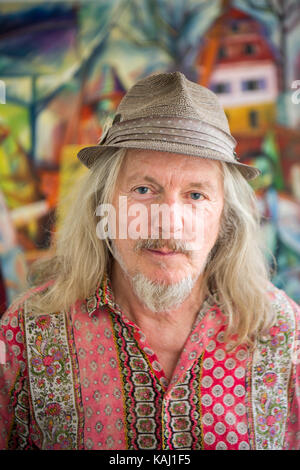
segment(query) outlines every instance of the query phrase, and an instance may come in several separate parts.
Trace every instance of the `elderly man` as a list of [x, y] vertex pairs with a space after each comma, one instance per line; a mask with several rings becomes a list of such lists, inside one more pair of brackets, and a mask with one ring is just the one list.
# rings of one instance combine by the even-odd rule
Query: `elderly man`
[[31, 288], [8, 309], [2, 320], [2, 341], [5, 347], [1, 376], [1, 447], [24, 449], [157, 449], [161, 450], [242, 449], [300, 449], [299, 390], [299, 305], [271, 283], [262, 245], [255, 197], [248, 181], [260, 173], [257, 169], [239, 162], [234, 150], [236, 142], [230, 134], [227, 119], [214, 94], [177, 73], [157, 74], [141, 80], [130, 89], [120, 104], [113, 122], [98, 145], [81, 150], [77, 156], [90, 170], [74, 194], [72, 204], [55, 241], [55, 257], [35, 263], [30, 274]]

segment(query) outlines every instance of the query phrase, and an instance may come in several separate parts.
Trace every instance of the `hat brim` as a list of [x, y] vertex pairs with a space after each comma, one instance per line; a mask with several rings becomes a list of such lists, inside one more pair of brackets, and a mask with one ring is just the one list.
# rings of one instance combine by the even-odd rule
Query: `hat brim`
[[91, 146], [81, 149], [77, 155], [78, 158], [89, 170], [99, 158], [112, 155], [117, 150], [122, 148], [131, 149], [163, 151], [169, 153], [175, 153], [209, 159], [222, 161], [236, 165], [238, 169], [247, 180], [252, 180], [261, 174], [261, 172], [258, 168], [244, 164], [240, 162], [223, 158], [225, 156], [218, 151], [209, 149], [205, 147], [194, 146], [189, 144], [181, 144], [179, 149], [177, 144], [172, 142], [154, 141], [149, 141], [132, 140], [128, 141], [123, 141], [121, 145], [103, 145]]

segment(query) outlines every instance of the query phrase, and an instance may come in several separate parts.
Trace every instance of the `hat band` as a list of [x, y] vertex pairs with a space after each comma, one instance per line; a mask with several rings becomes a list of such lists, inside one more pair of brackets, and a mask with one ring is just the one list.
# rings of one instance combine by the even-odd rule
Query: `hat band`
[[220, 152], [228, 159], [235, 161], [234, 150], [236, 143], [235, 139], [229, 134], [211, 125], [198, 120], [184, 119], [186, 118], [151, 117], [153, 118], [141, 118], [125, 121], [112, 125], [101, 144], [108, 145], [116, 145], [126, 141], [135, 140], [143, 141], [150, 140], [169, 142], [207, 148]]
[[189, 131], [185, 132], [181, 132], [180, 129], [169, 134], [170, 129], [162, 128], [158, 131], [158, 129], [147, 127], [147, 130], [140, 128], [136, 129], [134, 135], [130, 129], [122, 132], [122, 133], [115, 131], [111, 133], [107, 142], [107, 145], [116, 143], [123, 139], [127, 140], [131, 139], [136, 140], [158, 140], [177, 143], [191, 144], [196, 145], [207, 144], [207, 146], [212, 144], [216, 147], [212, 147], [212, 148], [220, 151], [222, 147], [222, 152], [232, 158], [233, 151], [232, 147], [229, 147], [228, 144], [213, 137], [211, 135], [198, 132], [197, 133]]

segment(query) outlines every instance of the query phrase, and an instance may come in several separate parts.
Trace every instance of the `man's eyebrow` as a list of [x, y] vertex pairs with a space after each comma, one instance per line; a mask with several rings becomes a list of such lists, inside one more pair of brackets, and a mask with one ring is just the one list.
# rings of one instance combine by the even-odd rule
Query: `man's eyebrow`
[[153, 183], [157, 185], [162, 189], [163, 188], [155, 179], [150, 176], [144, 175], [142, 175], [138, 173], [137, 173], [132, 176], [132, 177], [128, 179], [128, 183], [130, 183], [137, 179], [147, 181]]
[[195, 188], [205, 189], [205, 188], [213, 190], [216, 190], [216, 188], [214, 184], [211, 181], [205, 180], [202, 181], [194, 182], [189, 183], [188, 186], [191, 186]]
[[[204, 181], [191, 182], [186, 185], [195, 188], [205, 189], [205, 188], [216, 191], [216, 187], [215, 186], [211, 181], [207, 180], [202, 180]], [[128, 183], [129, 183], [137, 179], [139, 179], [156, 184], [157, 185], [162, 189], [164, 188], [152, 177], [147, 175], [142, 175], [137, 173], [130, 178], [129, 177]]]

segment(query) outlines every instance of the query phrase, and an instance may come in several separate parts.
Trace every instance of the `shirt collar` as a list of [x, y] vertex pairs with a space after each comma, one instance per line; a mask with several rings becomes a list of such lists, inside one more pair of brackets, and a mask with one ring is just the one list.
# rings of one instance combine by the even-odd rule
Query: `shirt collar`
[[110, 307], [112, 310], [116, 311], [119, 309], [114, 301], [114, 298], [111, 283], [107, 273], [105, 272], [102, 280], [96, 289], [95, 293], [86, 299], [86, 305], [89, 316], [91, 317], [97, 309], [106, 306]]
[[[86, 299], [86, 307], [90, 318], [94, 314], [96, 310], [102, 307], [107, 306], [117, 313], [121, 313], [120, 308], [115, 302], [110, 279], [106, 271], [102, 280], [96, 289], [95, 293]], [[196, 323], [203, 319], [207, 310], [211, 309], [215, 304], [219, 305], [219, 298], [217, 293], [215, 291], [214, 293], [210, 292], [205, 298], [198, 315], [196, 319]]]

